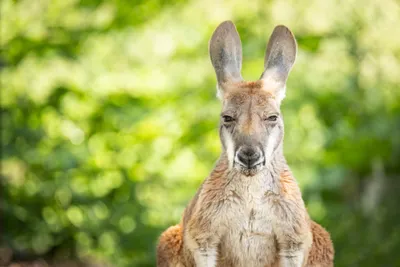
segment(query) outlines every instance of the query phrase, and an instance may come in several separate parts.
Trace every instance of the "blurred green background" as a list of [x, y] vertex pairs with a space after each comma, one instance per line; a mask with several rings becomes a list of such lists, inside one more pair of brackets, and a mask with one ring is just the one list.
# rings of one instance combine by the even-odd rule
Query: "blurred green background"
[[75, 0], [2, 0], [0, 13], [1, 77], [1, 226], [0, 264], [36, 262], [37, 266], [155, 266], [155, 247], [159, 234], [170, 225], [178, 223], [185, 206], [212, 168], [221, 150], [217, 133], [220, 105], [216, 97], [216, 81], [208, 54], [208, 41], [217, 24], [229, 18], [235, 22], [242, 39], [244, 56], [243, 77], [249, 80], [257, 80], [262, 71], [266, 42], [276, 24], [286, 24], [298, 39], [299, 51], [297, 62], [289, 78], [286, 98], [282, 107], [285, 118], [285, 155], [300, 184], [310, 215], [330, 231], [336, 248], [335, 266], [400, 266], [400, 6], [397, 0], [316, 0], [222, 1], [200, 0], [185, 1]]

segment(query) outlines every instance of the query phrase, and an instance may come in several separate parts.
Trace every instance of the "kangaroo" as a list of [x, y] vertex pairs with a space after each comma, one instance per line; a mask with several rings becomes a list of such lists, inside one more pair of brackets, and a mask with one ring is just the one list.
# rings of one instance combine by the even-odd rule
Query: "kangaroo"
[[219, 131], [222, 148], [222, 152], [215, 166], [185, 210], [181, 221], [178, 225], [170, 227], [161, 235], [157, 249], [157, 266], [202, 267], [268, 267], [272, 266], [293, 267], [307, 266], [320, 267], [333, 266], [334, 249], [328, 231], [310, 219], [304, 204], [299, 187], [286, 162], [283, 153], [284, 124], [280, 109], [280, 105], [285, 95], [287, 77], [295, 61], [297, 50], [297, 43], [291, 31], [283, 25], [275, 27], [266, 49], [264, 69], [260, 79], [256, 81], [244, 81], [241, 76], [242, 54], [241, 40], [234, 24], [230, 21], [225, 21], [216, 28], [208, 45], [212, 64], [216, 72], [218, 95], [222, 102], [222, 108]]

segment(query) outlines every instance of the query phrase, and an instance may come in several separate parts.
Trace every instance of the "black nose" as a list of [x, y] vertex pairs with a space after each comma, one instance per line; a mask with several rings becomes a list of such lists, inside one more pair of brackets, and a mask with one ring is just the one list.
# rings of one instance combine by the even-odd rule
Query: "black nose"
[[259, 160], [261, 155], [257, 150], [250, 147], [246, 147], [241, 149], [238, 154], [238, 159], [242, 164], [247, 166], [249, 168], [254, 167], [257, 163]]

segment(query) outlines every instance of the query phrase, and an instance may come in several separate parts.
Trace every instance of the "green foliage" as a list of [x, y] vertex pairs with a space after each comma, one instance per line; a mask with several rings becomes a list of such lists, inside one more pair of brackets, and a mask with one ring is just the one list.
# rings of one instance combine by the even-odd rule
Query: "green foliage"
[[311, 216], [331, 232], [336, 248], [336, 266], [399, 266], [400, 262], [395, 253], [400, 249], [400, 216], [398, 209], [400, 182], [400, 27], [400, 7], [396, 0], [308, 1], [208, 1], [138, 1], [62, 0], [52, 1], [4, 0], [0, 2], [1, 48], [1, 177], [3, 201], [0, 206], [4, 222], [1, 243], [22, 254], [47, 255], [56, 251], [68, 251], [75, 257], [123, 266], [154, 266], [154, 253], [158, 235], [168, 226], [178, 222], [185, 206], [203, 179], [207, 176], [219, 154], [220, 146], [217, 133], [220, 104], [215, 97], [215, 78], [208, 56], [208, 40], [214, 28], [223, 20], [234, 19], [241, 34], [244, 52], [243, 75], [248, 80], [257, 79], [262, 71], [264, 51], [267, 38], [276, 24], [285, 24], [293, 30], [299, 42], [299, 56], [288, 82], [287, 96], [283, 105], [286, 127], [285, 154], [301, 186]]

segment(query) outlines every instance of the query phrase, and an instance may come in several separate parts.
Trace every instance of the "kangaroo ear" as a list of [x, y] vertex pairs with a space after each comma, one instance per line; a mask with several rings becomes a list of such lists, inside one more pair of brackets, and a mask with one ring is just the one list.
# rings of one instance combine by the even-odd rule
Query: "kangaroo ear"
[[218, 83], [218, 87], [222, 90], [223, 84], [231, 82], [235, 82], [242, 81], [241, 71], [242, 61], [242, 50], [241, 41], [238, 33], [234, 24], [230, 21], [225, 21], [218, 26], [214, 32], [209, 43], [209, 50], [211, 61], [216, 73]]
[[271, 36], [266, 49], [266, 53], [264, 63], [264, 71], [260, 78], [263, 80], [267, 80], [275, 83], [277, 88], [278, 88], [276, 94], [278, 98], [279, 102], [284, 98], [285, 94], [286, 81], [290, 71], [295, 61], [297, 52], [297, 44], [294, 36], [290, 30], [286, 26], [280, 25], [276, 26]]

